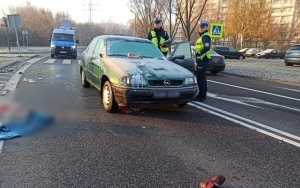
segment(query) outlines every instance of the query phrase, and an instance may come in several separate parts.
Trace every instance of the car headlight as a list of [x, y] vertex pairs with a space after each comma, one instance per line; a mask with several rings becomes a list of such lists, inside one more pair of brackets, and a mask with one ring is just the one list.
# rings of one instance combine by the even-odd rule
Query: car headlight
[[53, 44], [51, 44], [51, 48], [55, 48], [55, 45]]
[[137, 75], [126, 76], [122, 77], [119, 79], [119, 83], [125, 86], [140, 87], [144, 87], [146, 85], [146, 81], [142, 75], [137, 74]]
[[184, 83], [184, 85], [190, 85], [198, 83], [197, 82], [197, 81], [196, 77], [188, 77], [190, 78], [185, 78]]
[[71, 46], [71, 49], [75, 49], [77, 47], [75, 46]]

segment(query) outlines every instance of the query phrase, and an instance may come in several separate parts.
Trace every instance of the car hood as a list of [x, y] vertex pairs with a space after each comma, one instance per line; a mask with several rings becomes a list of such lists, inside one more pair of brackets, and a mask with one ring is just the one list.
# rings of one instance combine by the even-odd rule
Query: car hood
[[162, 79], [179, 78], [194, 77], [193, 73], [192, 73], [188, 70], [178, 65], [167, 60], [153, 59], [140, 59], [120, 58], [107, 58], [106, 61], [111, 66], [111, 70], [116, 71], [121, 71], [117, 74], [134, 75], [142, 75], [145, 79], [149, 80], [156, 79]]

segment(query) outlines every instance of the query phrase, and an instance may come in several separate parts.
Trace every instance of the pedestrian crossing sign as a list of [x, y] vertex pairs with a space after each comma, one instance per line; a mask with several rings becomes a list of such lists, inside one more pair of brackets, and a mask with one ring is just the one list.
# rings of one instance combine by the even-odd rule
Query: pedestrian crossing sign
[[210, 23], [210, 27], [209, 32], [211, 37], [214, 38], [223, 38], [223, 24], [221, 23]]

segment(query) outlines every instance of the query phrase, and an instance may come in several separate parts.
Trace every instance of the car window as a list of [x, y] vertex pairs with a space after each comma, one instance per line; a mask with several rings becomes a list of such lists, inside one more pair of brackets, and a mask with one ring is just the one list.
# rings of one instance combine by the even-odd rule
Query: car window
[[100, 55], [100, 51], [101, 52], [103, 48], [104, 40], [103, 38], [100, 38], [97, 43], [96, 45], [93, 53], [97, 55]]
[[182, 42], [184, 43], [179, 43], [175, 49], [175, 50], [172, 55], [172, 56], [179, 55], [184, 55], [186, 59], [187, 58], [192, 58], [191, 48], [189, 42]]
[[96, 44], [98, 40], [98, 38], [94, 38], [90, 44], [89, 45], [87, 49], [87, 52], [90, 54], [92, 54], [94, 50]]
[[225, 51], [229, 51], [229, 48], [225, 47], [216, 47], [217, 50]]
[[300, 46], [294, 46], [289, 49], [291, 50], [300, 50]]
[[164, 58], [164, 56], [160, 50], [149, 41], [139, 40], [132, 40], [120, 39], [112, 38], [107, 40], [107, 55], [110, 56], [122, 56], [126, 57], [130, 53], [136, 54], [137, 56], [149, 58]]
[[52, 36], [52, 40], [65, 41], [75, 41], [75, 37], [74, 34], [60, 33], [53, 33]]
[[235, 48], [231, 47], [229, 47], [229, 51], [233, 52], [237, 52], [237, 50]]

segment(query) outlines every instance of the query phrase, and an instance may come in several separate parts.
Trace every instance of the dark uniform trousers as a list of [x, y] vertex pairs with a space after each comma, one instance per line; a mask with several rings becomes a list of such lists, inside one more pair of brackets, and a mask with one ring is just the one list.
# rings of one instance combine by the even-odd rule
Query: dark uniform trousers
[[209, 61], [210, 60], [206, 57], [205, 57], [201, 60], [197, 60], [197, 71], [196, 76], [197, 74], [197, 81], [198, 85], [200, 92], [199, 90], [199, 95], [197, 97], [198, 99], [202, 99], [204, 100], [206, 99], [207, 87], [207, 80], [206, 75], [207, 65]]

